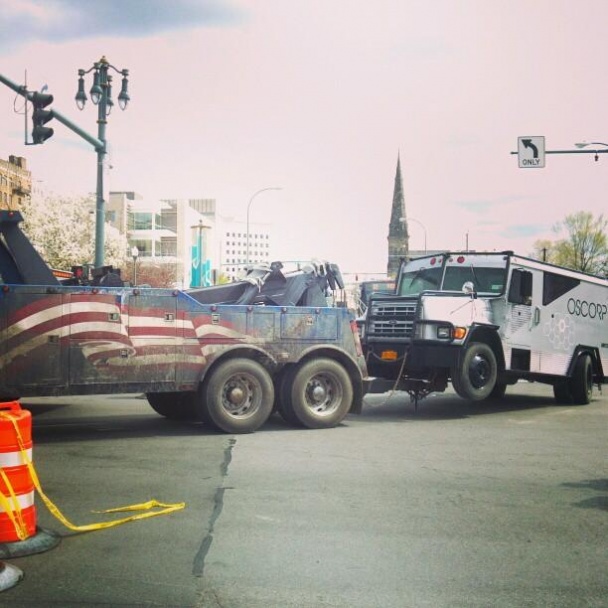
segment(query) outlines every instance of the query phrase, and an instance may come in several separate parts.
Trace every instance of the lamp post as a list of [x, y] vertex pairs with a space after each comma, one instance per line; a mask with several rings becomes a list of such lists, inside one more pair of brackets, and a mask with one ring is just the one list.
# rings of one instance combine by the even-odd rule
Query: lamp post
[[400, 220], [404, 224], [410, 221], [412, 221], [416, 223], [423, 229], [424, 237], [424, 252], [426, 255], [427, 251], [427, 231], [425, 225], [417, 219], [409, 217], [401, 217]]
[[136, 286], [137, 282], [137, 266], [136, 266], [139, 253], [138, 247], [134, 245], [131, 249], [131, 254], [133, 261], [133, 286]]
[[[608, 148], [608, 144], [601, 142], [579, 142], [581, 143], [577, 143], [573, 144], [578, 148], [581, 149], [590, 146], [602, 146]], [[599, 155], [597, 150], [595, 150], [595, 156], [594, 158], [596, 162], [599, 160]], [[601, 151], [604, 153], [608, 152], [608, 150], [603, 150], [605, 151]]]
[[250, 222], [250, 208], [253, 201], [260, 193], [271, 190], [282, 190], [282, 187], [270, 187], [259, 190], [252, 195], [247, 206], [246, 225], [246, 264], [249, 264], [249, 240], [250, 236], [249, 232]]
[[416, 223], [423, 229], [424, 237], [424, 252], [426, 255], [427, 251], [427, 232], [426, 228], [424, 224], [418, 220], [414, 218], [407, 218], [407, 221], [412, 221]]
[[129, 71], [125, 69], [120, 70], [109, 63], [104, 56], [88, 70], [78, 69], [78, 90], [75, 98], [78, 109], [83, 110], [87, 100], [87, 96], [84, 89], [84, 76], [93, 71], [93, 84], [90, 90], [91, 101], [98, 106], [98, 139], [102, 145], [97, 148], [97, 175], [96, 198], [95, 249], [95, 257], [94, 262], [96, 267], [103, 267], [104, 253], [104, 228], [105, 222], [103, 180], [103, 168], [104, 158], [107, 152], [106, 131], [107, 118], [114, 104], [112, 97], [112, 76], [108, 73], [110, 68], [122, 75], [122, 81], [121, 90], [118, 96], [118, 103], [121, 110], [125, 110], [130, 100], [128, 92], [128, 77]]

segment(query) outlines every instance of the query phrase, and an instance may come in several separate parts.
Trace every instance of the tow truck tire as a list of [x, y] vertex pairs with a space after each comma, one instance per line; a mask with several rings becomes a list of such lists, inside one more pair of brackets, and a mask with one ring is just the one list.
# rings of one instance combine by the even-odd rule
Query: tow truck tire
[[274, 388], [270, 374], [262, 365], [252, 359], [236, 358], [221, 363], [213, 370], [204, 387], [202, 398], [198, 405], [206, 410], [200, 416], [203, 420], [208, 419], [218, 428], [228, 433], [242, 434], [254, 432], [266, 422], [273, 412]]
[[297, 417], [291, 405], [292, 398], [291, 391], [293, 384], [293, 379], [295, 374], [296, 368], [292, 368], [285, 371], [282, 375], [279, 388], [279, 394], [278, 401], [279, 403], [278, 410], [283, 420], [292, 426], [298, 427], [302, 427], [303, 425]]
[[353, 390], [350, 377], [344, 367], [339, 363], [331, 359], [320, 358], [310, 360], [298, 366], [290, 376], [292, 380], [290, 389], [286, 386], [286, 393], [290, 394], [283, 400], [282, 407], [289, 417], [293, 418], [306, 428], [317, 429], [334, 427], [342, 421], [350, 409], [353, 398]]
[[146, 397], [151, 407], [159, 414], [169, 419], [176, 420], [195, 420], [197, 416], [196, 407], [196, 393], [182, 392], [168, 392], [164, 393], [147, 393]]
[[577, 359], [572, 377], [570, 380], [570, 392], [572, 396], [572, 402], [576, 405], [585, 405], [590, 403], [592, 397], [593, 387], [593, 374], [591, 357], [586, 353], [582, 353]]
[[452, 372], [452, 384], [458, 395], [465, 399], [475, 401], [481, 401], [489, 397], [495, 388], [497, 380], [497, 364], [496, 357], [491, 347], [484, 343], [478, 342], [472, 342], [467, 347], [458, 365]]

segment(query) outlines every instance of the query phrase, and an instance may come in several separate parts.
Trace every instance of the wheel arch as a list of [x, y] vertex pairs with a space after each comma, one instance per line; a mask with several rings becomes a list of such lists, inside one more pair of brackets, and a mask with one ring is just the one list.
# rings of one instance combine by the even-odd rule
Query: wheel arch
[[464, 345], [467, 346], [472, 342], [479, 342], [487, 344], [493, 351], [495, 355], [498, 368], [498, 372], [499, 376], [505, 372], [506, 366], [504, 352], [502, 342], [498, 333], [498, 326], [494, 325], [480, 325], [474, 324], [468, 334]]
[[207, 380], [212, 374], [215, 369], [222, 363], [230, 359], [241, 358], [254, 360], [261, 364], [273, 377], [279, 367], [280, 367], [275, 358], [265, 351], [256, 347], [246, 346], [239, 346], [222, 353], [218, 356], [208, 365], [204, 369], [199, 380], [199, 386], [204, 385]]
[[607, 380], [604, 372], [602, 363], [598, 348], [580, 344], [574, 348], [567, 372], [567, 377], [573, 377], [575, 367], [578, 359], [582, 354], [587, 354], [591, 357], [593, 377], [594, 377], [594, 382], [606, 382]]

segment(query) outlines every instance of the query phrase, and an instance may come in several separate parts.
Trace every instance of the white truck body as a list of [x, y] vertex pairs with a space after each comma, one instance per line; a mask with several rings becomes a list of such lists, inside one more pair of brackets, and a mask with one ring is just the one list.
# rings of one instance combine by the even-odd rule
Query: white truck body
[[608, 370], [608, 280], [516, 255], [511, 252], [491, 253], [457, 252], [415, 259], [402, 265], [395, 294], [390, 296], [373, 296], [362, 329], [362, 337], [371, 376], [378, 378], [376, 390], [385, 390], [392, 381], [394, 388], [406, 390], [417, 398], [445, 388], [449, 379], [458, 393], [465, 398], [479, 400], [504, 393], [504, 387], [522, 378], [554, 385], [556, 399], [561, 402], [588, 402], [593, 384], [606, 383]]

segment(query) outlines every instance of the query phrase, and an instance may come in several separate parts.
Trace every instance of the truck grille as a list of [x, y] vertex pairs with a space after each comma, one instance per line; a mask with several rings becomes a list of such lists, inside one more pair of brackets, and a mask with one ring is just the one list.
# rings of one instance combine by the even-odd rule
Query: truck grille
[[412, 337], [413, 326], [416, 315], [417, 301], [376, 301], [372, 300], [367, 317], [367, 328], [366, 335], [370, 338], [398, 338], [400, 339]]

